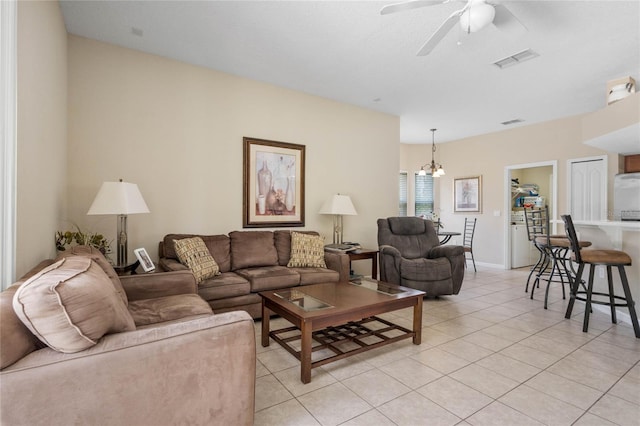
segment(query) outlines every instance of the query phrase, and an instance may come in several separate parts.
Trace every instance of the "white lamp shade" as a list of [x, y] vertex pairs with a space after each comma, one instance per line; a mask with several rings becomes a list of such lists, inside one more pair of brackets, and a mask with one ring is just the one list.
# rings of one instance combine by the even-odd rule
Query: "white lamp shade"
[[345, 195], [336, 194], [326, 201], [322, 207], [319, 213], [322, 214], [349, 215], [357, 215], [355, 208], [349, 196]]
[[476, 0], [460, 17], [460, 24], [463, 30], [463, 31], [476, 32], [493, 22], [495, 15], [495, 9], [493, 6], [486, 3], [482, 0]]
[[94, 200], [87, 214], [90, 215], [108, 215], [113, 214], [122, 215], [144, 213], [150, 212], [136, 184], [124, 182], [104, 182]]

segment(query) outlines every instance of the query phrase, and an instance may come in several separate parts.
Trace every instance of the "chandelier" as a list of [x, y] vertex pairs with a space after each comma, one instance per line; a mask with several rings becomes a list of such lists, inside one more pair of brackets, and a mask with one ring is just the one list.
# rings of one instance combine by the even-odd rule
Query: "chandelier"
[[435, 140], [435, 131], [438, 129], [429, 129], [432, 133], [432, 157], [431, 162], [421, 166], [420, 170], [417, 175], [424, 176], [428, 173], [425, 169], [426, 166], [429, 166], [430, 171], [432, 177], [439, 177], [446, 174], [445, 173], [441, 164], [435, 162], [434, 156], [436, 151]]

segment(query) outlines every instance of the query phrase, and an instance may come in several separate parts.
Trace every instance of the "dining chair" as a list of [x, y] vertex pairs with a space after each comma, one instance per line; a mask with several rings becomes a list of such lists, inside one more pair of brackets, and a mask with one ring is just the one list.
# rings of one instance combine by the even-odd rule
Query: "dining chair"
[[472, 222], [469, 218], [465, 218], [464, 232], [463, 237], [463, 247], [465, 254], [465, 269], [467, 265], [467, 253], [470, 253], [472, 262], [473, 262], [474, 270], [477, 272], [473, 251], [473, 241], [477, 218], [474, 218]]
[[[631, 266], [632, 262], [631, 258], [625, 251], [596, 249], [582, 250], [572, 219], [570, 215], [562, 215], [566, 233], [571, 245], [572, 253], [572, 260], [578, 264], [578, 268], [570, 288], [570, 298], [565, 317], [570, 320], [575, 300], [586, 302], [583, 324], [583, 332], [588, 332], [589, 319], [593, 304], [605, 305], [610, 307], [612, 323], [617, 324], [616, 307], [628, 307], [635, 337], [640, 339], [640, 328], [625, 269], [626, 266]], [[606, 266], [607, 276], [608, 292], [600, 291], [593, 291], [595, 271], [597, 265]], [[619, 273], [624, 296], [615, 295], [612, 276], [612, 267], [617, 267]], [[583, 290], [578, 291], [585, 265], [589, 265], [589, 275], [587, 288]], [[594, 296], [603, 298], [605, 300], [595, 300]], [[616, 303], [616, 300], [623, 301], [623, 303]]]

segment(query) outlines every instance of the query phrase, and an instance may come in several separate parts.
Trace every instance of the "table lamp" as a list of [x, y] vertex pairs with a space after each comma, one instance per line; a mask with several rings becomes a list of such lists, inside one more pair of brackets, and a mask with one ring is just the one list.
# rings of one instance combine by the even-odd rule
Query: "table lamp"
[[117, 266], [127, 266], [127, 214], [149, 213], [150, 212], [136, 184], [123, 182], [121, 178], [119, 182], [104, 182], [94, 200], [87, 214], [90, 215], [118, 215], [117, 238]]
[[319, 213], [322, 214], [333, 214], [333, 244], [327, 247], [336, 247], [343, 244], [343, 228], [342, 215], [357, 215], [355, 208], [349, 196], [347, 195], [336, 194], [324, 203]]

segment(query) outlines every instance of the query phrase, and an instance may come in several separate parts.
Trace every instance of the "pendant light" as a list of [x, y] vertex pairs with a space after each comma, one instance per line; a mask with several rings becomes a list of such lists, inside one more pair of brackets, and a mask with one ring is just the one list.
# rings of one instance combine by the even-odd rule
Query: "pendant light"
[[432, 156], [431, 163], [426, 163], [428, 164], [423, 165], [418, 173], [421, 176], [425, 176], [428, 172], [423, 168], [428, 165], [431, 173], [431, 176], [435, 178], [445, 175], [445, 171], [443, 170], [443, 166], [440, 164], [435, 162], [435, 154], [436, 150], [435, 141], [435, 131], [438, 129], [429, 129], [432, 133]]

